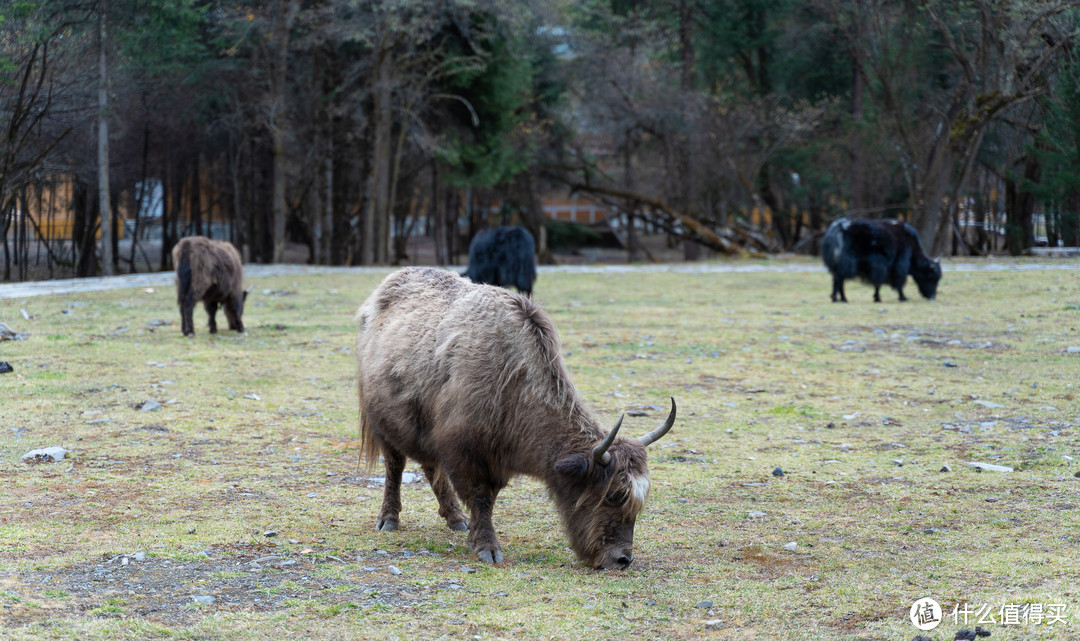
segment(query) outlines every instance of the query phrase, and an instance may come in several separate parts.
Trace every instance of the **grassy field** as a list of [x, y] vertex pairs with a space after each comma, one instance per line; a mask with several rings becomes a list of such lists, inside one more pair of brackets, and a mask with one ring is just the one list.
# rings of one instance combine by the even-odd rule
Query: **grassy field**
[[[423, 481], [404, 486], [401, 531], [373, 531], [382, 490], [358, 464], [353, 312], [381, 277], [343, 274], [257, 278], [244, 316], [247, 333], [208, 335], [200, 308], [194, 340], [182, 338], [172, 287], [0, 300], [0, 319], [26, 338], [0, 343], [0, 358], [15, 368], [0, 378], [0, 637], [7, 639], [815, 639], [952, 639], [957, 629], [982, 626], [997, 639], [1080, 639], [1080, 439], [1080, 353], [1080, 271], [946, 271], [936, 300], [898, 304], [891, 289], [874, 305], [870, 288], [851, 282], [848, 305], [830, 304], [827, 273], [546, 273], [537, 282], [536, 298], [557, 321], [569, 371], [582, 393], [609, 422], [631, 409], [622, 432], [634, 436], [659, 424], [673, 395], [681, 409], [673, 432], [649, 450], [653, 492], [635, 533], [635, 562], [627, 572], [597, 572], [577, 564], [541, 484], [519, 477], [501, 494], [494, 514], [507, 562], [485, 567], [468, 554], [462, 534], [447, 530]], [[935, 598], [946, 611], [940, 628], [919, 633], [908, 611], [921, 596]], [[55, 445], [71, 450], [63, 462], [28, 464], [19, 459], [28, 450]], [[1013, 471], [979, 471], [970, 462], [1012, 467]]]

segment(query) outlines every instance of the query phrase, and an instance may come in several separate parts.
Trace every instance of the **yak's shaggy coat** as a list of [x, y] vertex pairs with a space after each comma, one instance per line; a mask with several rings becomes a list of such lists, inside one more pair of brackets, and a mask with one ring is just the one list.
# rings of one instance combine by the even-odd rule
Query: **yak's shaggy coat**
[[[626, 567], [631, 561], [634, 522], [644, 505], [649, 486], [645, 446], [663, 435], [674, 421], [674, 405], [666, 425], [641, 439], [618, 438], [602, 444], [608, 434], [579, 396], [564, 367], [558, 336], [548, 315], [523, 296], [496, 287], [474, 284], [447, 271], [424, 268], [405, 268], [388, 276], [358, 310], [357, 360], [363, 450], [370, 466], [381, 452], [387, 467], [384, 500], [376, 527], [384, 531], [398, 528], [400, 508], [400, 480], [406, 457], [419, 461], [439, 501], [439, 513], [452, 529], [469, 529], [469, 545], [483, 561], [500, 562], [502, 555], [492, 522], [492, 508], [499, 492], [515, 474], [527, 474], [544, 480], [561, 514], [573, 549], [584, 562], [594, 567]], [[470, 512], [469, 526], [457, 502], [455, 490]]]
[[186, 336], [194, 335], [193, 308], [198, 301], [202, 300], [209, 317], [209, 333], [217, 333], [216, 312], [219, 305], [223, 308], [230, 330], [243, 332], [242, 316], [247, 293], [242, 287], [243, 275], [240, 255], [232, 244], [199, 236], [184, 237], [173, 247], [172, 256], [176, 271], [177, 297], [181, 315], [182, 333]]
[[911, 275], [923, 297], [933, 300], [942, 274], [940, 265], [926, 256], [922, 249], [918, 233], [912, 226], [897, 220], [853, 219], [842, 218], [831, 224], [822, 241], [821, 254], [824, 262], [833, 276], [833, 288], [830, 299], [834, 302], [847, 302], [844, 287], [844, 280], [858, 277], [874, 286], [874, 302], [881, 302], [879, 290], [882, 284], [887, 284], [898, 292], [900, 302], [907, 300], [903, 290], [907, 277]]
[[477, 283], [516, 288], [527, 297], [531, 297], [533, 286], [536, 280], [535, 243], [533, 236], [524, 228], [507, 226], [481, 230], [475, 235], [470, 244], [467, 270], [464, 275]]

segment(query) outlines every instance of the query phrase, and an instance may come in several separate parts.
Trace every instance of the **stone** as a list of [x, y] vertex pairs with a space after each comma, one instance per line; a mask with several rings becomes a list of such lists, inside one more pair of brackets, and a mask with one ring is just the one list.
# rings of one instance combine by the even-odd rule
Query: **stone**
[[1069, 346], [1066, 350], [1067, 355], [1068, 354], [1080, 354], [1080, 346]]
[[703, 609], [708, 609], [713, 607], [713, 602], [710, 600], [706, 600], [698, 603], [696, 607]]
[[773, 477], [781, 477], [785, 476], [785, 474], [781, 467], [777, 466], [772, 472]]
[[21, 460], [28, 463], [39, 463], [58, 462], [63, 460], [68, 455], [69, 451], [59, 446], [53, 446], [45, 448], [33, 450], [21, 456]]
[[215, 597], [207, 595], [192, 595], [192, 600], [200, 604], [205, 605], [211, 605], [216, 601]]
[[793, 542], [789, 542], [784, 545], [785, 550], [792, 552], [796, 551], [798, 546], [797, 542], [791, 541]]
[[713, 619], [704, 622], [704, 625], [707, 630], [717, 630], [721, 629], [723, 625], [722, 620], [718, 619]]
[[975, 400], [974, 403], [988, 409], [999, 409], [1005, 406], [991, 401], [981, 400]]
[[163, 408], [162, 404], [155, 400], [150, 399], [143, 402], [137, 406], [138, 411], [143, 412], [148, 412], [161, 410]]
[[15, 332], [14, 330], [4, 323], [0, 322], [0, 341], [15, 340], [25, 340], [28, 334]]
[[393, 565], [389, 565], [388, 567], [388, 571], [394, 576], [398, 576], [402, 574], [402, 570]]
[[1009, 472], [1013, 472], [1015, 469], [1009, 466], [1004, 466], [987, 463], [977, 462], [967, 462], [966, 465], [981, 471]]
[[766, 512], [755, 511], [751, 511], [753, 512], [749, 512], [749, 517], [752, 518], [758, 518], [766, 516]]
[[14, 370], [10, 364], [6, 362], [0, 361], [0, 374], [13, 372]]

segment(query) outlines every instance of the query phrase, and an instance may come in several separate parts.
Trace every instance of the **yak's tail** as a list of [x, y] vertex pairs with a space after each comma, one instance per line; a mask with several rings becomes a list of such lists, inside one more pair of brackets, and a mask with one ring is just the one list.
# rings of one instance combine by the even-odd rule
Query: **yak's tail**
[[176, 266], [177, 288], [177, 295], [181, 304], [190, 294], [192, 286], [192, 271], [189, 251], [185, 248], [177, 254], [179, 254]]
[[379, 458], [382, 452], [381, 446], [374, 436], [368, 417], [363, 408], [362, 397], [362, 389], [360, 392], [361, 403], [360, 408], [359, 431], [360, 446], [358, 456], [357, 468], [358, 472], [363, 469], [370, 473], [373, 469]]

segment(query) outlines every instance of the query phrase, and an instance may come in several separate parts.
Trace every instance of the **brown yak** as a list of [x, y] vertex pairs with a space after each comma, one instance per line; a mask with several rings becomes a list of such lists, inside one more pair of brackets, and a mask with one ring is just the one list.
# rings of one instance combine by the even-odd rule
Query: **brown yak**
[[[370, 467], [381, 453], [387, 466], [384, 497], [376, 529], [396, 530], [399, 522], [401, 476], [407, 457], [419, 462], [439, 502], [439, 512], [452, 530], [469, 530], [468, 544], [482, 562], [499, 563], [503, 557], [491, 517], [496, 497], [514, 475], [526, 474], [543, 480], [560, 513], [571, 545], [580, 560], [594, 568], [625, 568], [632, 562], [634, 522], [642, 510], [650, 487], [645, 447], [663, 436], [675, 422], [675, 403], [664, 425], [639, 439], [616, 436], [622, 418], [609, 433], [575, 390], [560, 354], [560, 341], [550, 317], [527, 298], [497, 287], [475, 284], [450, 272], [428, 268], [405, 268], [388, 276], [358, 310], [357, 358], [362, 449]], [[463, 500], [470, 513], [468, 524], [456, 498]]]
[[196, 303], [202, 300], [209, 317], [209, 333], [217, 333], [216, 314], [219, 304], [223, 307], [230, 331], [244, 332], [242, 315], [247, 294], [242, 285], [243, 277], [240, 255], [232, 244], [199, 236], [191, 236], [184, 238], [172, 248], [172, 257], [176, 270], [177, 297], [181, 315], [182, 333], [186, 336], [194, 336], [193, 310]]

